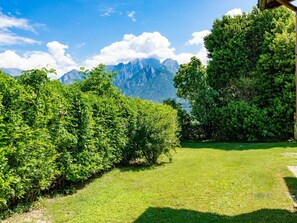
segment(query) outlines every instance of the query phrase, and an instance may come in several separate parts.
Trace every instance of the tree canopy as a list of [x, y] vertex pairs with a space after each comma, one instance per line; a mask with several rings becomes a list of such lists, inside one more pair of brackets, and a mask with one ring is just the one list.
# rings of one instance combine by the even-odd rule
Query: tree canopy
[[182, 65], [174, 80], [180, 96], [191, 101], [192, 114], [204, 129], [205, 138], [215, 138], [229, 140], [261, 140], [269, 138], [278, 139], [286, 139], [293, 136], [295, 97], [295, 21], [293, 13], [287, 9], [282, 7], [275, 10], [259, 12], [255, 7], [251, 13], [245, 13], [233, 17], [228, 15], [214, 21], [211, 32], [205, 39], [205, 45], [208, 51], [209, 63], [205, 70], [197, 58], [193, 58], [188, 64]]

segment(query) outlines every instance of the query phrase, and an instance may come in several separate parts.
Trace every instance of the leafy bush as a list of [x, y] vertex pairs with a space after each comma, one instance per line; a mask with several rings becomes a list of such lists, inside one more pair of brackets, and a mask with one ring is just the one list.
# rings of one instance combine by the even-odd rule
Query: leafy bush
[[273, 135], [271, 134], [267, 125], [267, 114], [265, 110], [259, 110], [256, 106], [250, 105], [244, 101], [240, 101], [238, 102], [232, 102], [223, 108], [217, 109], [215, 113], [213, 114], [215, 122], [217, 135], [220, 139], [225, 140], [238, 141], [236, 140], [245, 141], [255, 141], [259, 139], [265, 138]]
[[24, 199], [31, 202], [43, 191], [53, 186], [63, 187], [66, 182], [76, 182], [88, 179], [94, 174], [109, 169], [120, 162], [125, 163], [142, 157], [150, 164], [156, 164], [160, 155], [164, 154], [170, 157], [170, 152], [178, 143], [176, 135], [177, 128], [176, 112], [168, 106], [158, 105], [140, 100], [124, 97], [112, 84], [113, 75], [106, 72], [103, 65], [85, 73], [86, 79], [80, 83], [70, 86], [64, 86], [60, 82], [49, 80], [47, 76], [48, 69], [26, 71], [16, 80], [0, 72], [0, 212]]
[[163, 154], [170, 158], [171, 158], [170, 152], [178, 145], [178, 141], [176, 136], [176, 132], [178, 131], [177, 117], [177, 113], [169, 106], [164, 106], [143, 101], [139, 101], [138, 104], [139, 119], [138, 119], [136, 132], [135, 139], [137, 146], [136, 148], [140, 150], [140, 155], [146, 159], [148, 163], [152, 164], [156, 164], [159, 156]]
[[30, 128], [24, 119], [26, 103], [32, 103], [32, 98], [30, 94], [29, 96], [22, 86], [18, 85], [15, 80], [0, 73], [0, 124], [1, 128], [0, 133], [0, 158], [1, 162], [0, 169], [0, 210], [16, 203], [17, 200], [22, 198], [28, 201], [34, 200], [41, 191], [49, 187], [58, 173], [55, 161], [56, 155], [56, 151], [51, 141], [46, 129], [38, 128]]

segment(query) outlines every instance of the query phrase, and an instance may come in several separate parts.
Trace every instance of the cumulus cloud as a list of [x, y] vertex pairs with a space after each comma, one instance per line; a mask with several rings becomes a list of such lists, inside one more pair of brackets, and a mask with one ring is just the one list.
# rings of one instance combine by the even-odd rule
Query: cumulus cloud
[[238, 8], [235, 8], [231, 10], [226, 13], [225, 15], [229, 15], [229, 16], [233, 17], [237, 15], [242, 15], [243, 13], [242, 9]]
[[0, 67], [9, 68], [18, 68], [23, 70], [27, 70], [37, 68], [54, 68], [57, 72], [57, 76], [52, 76], [52, 78], [57, 78], [66, 72], [72, 69], [76, 69], [77, 68], [76, 64], [69, 54], [66, 54], [64, 50], [68, 48], [68, 46], [55, 41], [47, 43], [48, 52], [36, 51], [32, 51], [21, 54], [14, 51], [8, 50], [0, 54]]
[[[108, 65], [114, 65], [120, 63], [126, 63], [135, 59], [148, 58], [156, 58], [162, 61], [168, 58], [176, 59], [180, 64], [189, 62], [191, 57], [195, 56], [199, 58], [203, 64], [207, 64], [207, 52], [202, 41], [203, 37], [210, 32], [205, 31], [193, 33], [192, 38], [186, 43], [189, 45], [194, 45], [198, 47], [196, 53], [182, 53], [176, 54], [169, 40], [158, 32], [145, 32], [138, 36], [131, 34], [126, 34], [121, 41], [115, 42], [107, 46], [100, 50], [99, 54], [87, 59], [82, 65], [88, 68], [94, 67], [101, 63]], [[22, 53], [9, 50], [0, 53], [0, 67], [9, 68], [18, 68], [24, 70], [36, 68], [43, 68], [43, 67], [56, 69], [58, 75], [50, 77], [54, 78], [58, 78], [65, 73], [73, 69], [78, 69], [79, 66], [67, 52], [68, 46], [57, 41], [53, 41], [46, 44], [48, 49], [46, 52], [38, 51], [33, 51]]]
[[205, 47], [201, 47], [203, 48], [199, 49], [197, 53], [182, 53], [174, 55], [172, 58], [178, 61], [180, 65], [181, 64], [188, 63], [193, 56], [197, 57], [202, 63], [202, 64], [207, 65], [208, 61], [209, 61], [208, 56], [207, 58], [208, 53], [207, 49]]
[[10, 31], [10, 29], [15, 28], [23, 30], [27, 30], [32, 32], [36, 32], [34, 28], [30, 25], [28, 20], [26, 19], [21, 18], [17, 18], [10, 16], [4, 15], [0, 10], [0, 45], [6, 45], [27, 44], [34, 44], [39, 43], [41, 42], [32, 39], [16, 35], [16, 34]]
[[175, 49], [171, 47], [169, 40], [158, 32], [154, 32], [150, 33], [149, 32], [145, 32], [138, 36], [131, 34], [126, 34], [121, 41], [112, 43], [112, 44], [101, 49], [99, 54], [90, 58], [85, 61], [85, 65], [88, 67], [96, 66], [101, 63], [108, 65], [113, 65], [121, 62], [125, 63], [138, 58], [148, 58], [153, 57], [158, 59], [163, 60], [167, 58], [173, 58]]
[[198, 49], [198, 53], [194, 54], [182, 54], [181, 56], [181, 60], [188, 62], [190, 57], [193, 56], [195, 56], [200, 59], [203, 64], [206, 65], [208, 62], [208, 56], [207, 58], [208, 53], [207, 49], [205, 47], [204, 42], [204, 38], [211, 33], [209, 30], [204, 30], [199, 32], [195, 32], [192, 34], [192, 38], [186, 42], [186, 45], [191, 46], [197, 46], [199, 50]]
[[136, 20], [135, 16], [136, 12], [134, 11], [130, 12], [128, 12], [127, 16], [128, 14], [128, 16], [132, 21], [136, 22]]
[[208, 56], [208, 52], [206, 48], [204, 47], [202, 47], [199, 52], [195, 55], [198, 59], [199, 58], [202, 63], [202, 64], [207, 65], [208, 61], [209, 61]]
[[203, 64], [207, 64], [208, 60], [207, 56], [208, 52], [204, 46], [203, 39], [204, 36], [209, 34], [209, 31], [205, 30], [205, 31], [193, 33], [192, 38], [185, 44], [190, 45], [198, 45], [197, 49], [197, 53], [181, 53], [177, 54], [175, 48], [171, 46], [171, 44], [169, 40], [158, 32], [145, 32], [138, 36], [131, 34], [126, 34], [121, 41], [115, 42], [107, 46], [100, 50], [99, 54], [92, 57], [88, 59], [84, 62], [84, 66], [88, 68], [94, 67], [100, 64], [113, 65], [120, 63], [126, 63], [133, 60], [137, 59], [146, 58], [154, 58], [158, 59], [162, 61], [167, 58], [171, 58], [177, 60], [180, 64], [189, 62], [191, 57], [195, 56], [199, 58]]
[[54, 42], [49, 42], [47, 45], [49, 53], [50, 53], [57, 63], [62, 64], [60, 65], [74, 66], [75, 64], [75, 63], [71, 57], [70, 55], [65, 53], [65, 49], [68, 49], [68, 46], [60, 43], [56, 41], [52, 41]]
[[192, 39], [188, 40], [186, 44], [189, 45], [204, 45], [204, 37], [205, 37], [211, 33], [209, 30], [203, 30], [205, 31], [195, 32], [192, 34]]

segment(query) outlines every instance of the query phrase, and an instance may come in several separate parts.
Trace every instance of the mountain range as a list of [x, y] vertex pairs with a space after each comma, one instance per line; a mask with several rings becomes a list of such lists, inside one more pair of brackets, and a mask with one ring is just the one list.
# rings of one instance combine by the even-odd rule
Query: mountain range
[[[175, 74], [179, 69], [179, 65], [176, 60], [168, 59], [161, 63], [159, 60], [152, 58], [147, 59], [137, 59], [126, 64], [122, 63], [114, 66], [106, 66], [106, 69], [111, 72], [116, 72], [117, 74], [114, 81], [114, 85], [121, 89], [124, 95], [134, 97], [138, 97], [142, 99], [151, 100], [157, 102], [162, 102], [163, 99], [170, 98], [176, 98], [176, 90], [173, 84], [173, 78]], [[64, 84], [69, 85], [75, 81], [79, 81], [83, 79], [82, 73], [81, 75], [78, 70], [73, 70], [63, 75], [59, 80]]]
[[7, 74], [12, 77], [20, 76], [22, 74], [22, 70], [17, 68], [1, 68], [0, 70], [1, 70], [6, 74]]
[[[142, 99], [150, 100], [161, 103], [163, 99], [172, 98], [177, 98], [176, 94], [176, 90], [173, 84], [173, 78], [175, 74], [179, 69], [179, 65], [177, 61], [171, 59], [167, 59], [161, 63], [159, 60], [152, 58], [146, 59], [137, 59], [126, 64], [122, 63], [112, 66], [106, 66], [106, 69], [111, 72], [116, 72], [117, 74], [114, 81], [114, 85], [121, 89], [124, 95], [134, 97], [138, 97]], [[74, 81], [79, 81], [83, 79], [83, 75], [77, 70], [72, 70], [62, 75], [59, 79], [63, 84], [70, 85], [74, 83]], [[12, 68], [2, 68], [1, 70], [5, 73], [9, 75], [14, 77], [20, 75], [22, 71], [18, 69]]]

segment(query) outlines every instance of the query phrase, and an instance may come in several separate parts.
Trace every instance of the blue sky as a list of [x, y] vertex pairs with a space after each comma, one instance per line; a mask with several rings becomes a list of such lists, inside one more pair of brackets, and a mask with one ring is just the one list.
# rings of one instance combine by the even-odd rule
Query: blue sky
[[207, 52], [203, 46], [203, 37], [209, 33], [214, 20], [229, 12], [231, 16], [238, 13], [251, 11], [257, 0], [134, 0], [119, 1], [113, 0], [70, 0], [66, 1], [52, 0], [43, 1], [39, 0], [0, 0], [0, 67], [13, 67], [23, 69], [30, 69], [36, 67], [52, 67], [56, 69], [59, 75], [69, 70], [80, 66], [91, 67], [100, 63], [111, 64], [122, 62], [127, 62], [136, 58], [155, 57], [161, 60], [170, 57], [177, 60], [181, 63], [186, 62], [193, 55], [197, 55], [205, 64]]

